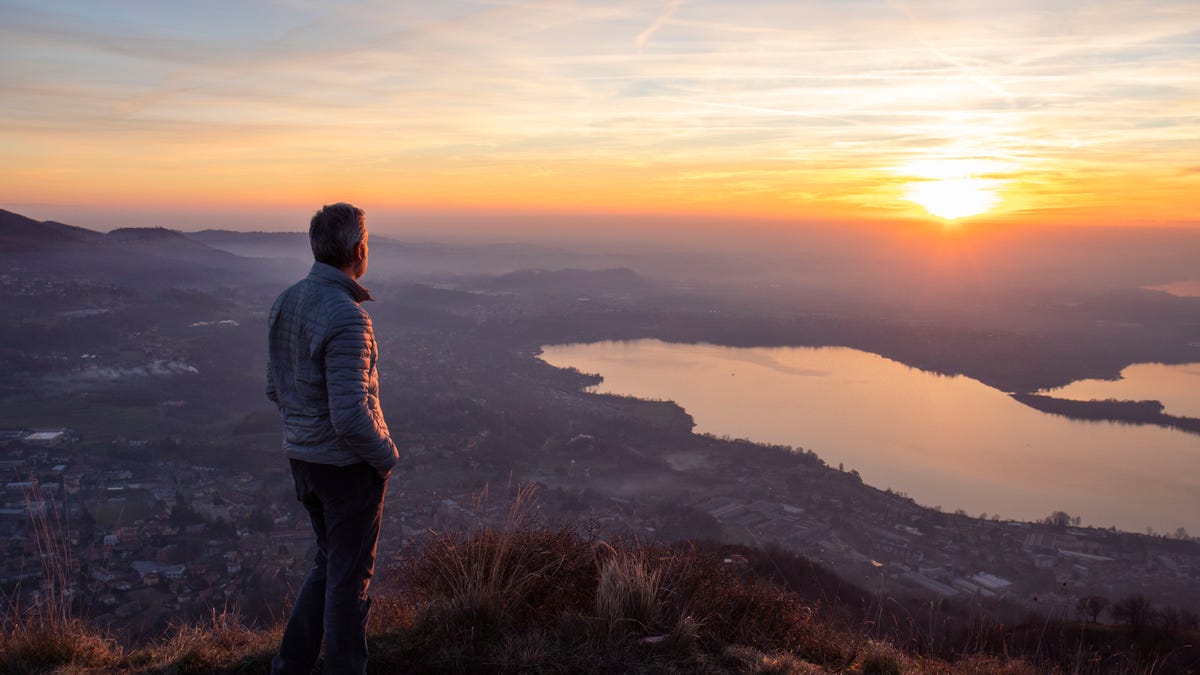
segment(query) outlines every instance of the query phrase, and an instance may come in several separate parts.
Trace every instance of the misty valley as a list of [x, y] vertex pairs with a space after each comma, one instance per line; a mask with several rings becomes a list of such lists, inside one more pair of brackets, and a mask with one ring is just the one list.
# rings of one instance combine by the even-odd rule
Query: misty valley
[[[1147, 288], [1188, 278], [1196, 241], [1175, 242], [1152, 268], [1090, 278], [1075, 268], [1058, 274], [1042, 266], [1050, 256], [1005, 257], [960, 278], [950, 265], [915, 276], [901, 240], [865, 258], [826, 238], [791, 242], [795, 255], [755, 258], [736, 252], [584, 244], [413, 244], [373, 234], [371, 272], [363, 279], [378, 299], [370, 308], [379, 342], [381, 397], [402, 461], [391, 482], [379, 557], [384, 568], [432, 532], [464, 530], [502, 517], [519, 485], [535, 484], [540, 519], [655, 541], [709, 541], [793, 551], [838, 571], [847, 581], [918, 602], [978, 603], [990, 611], [1068, 612], [1080, 597], [1142, 595], [1163, 607], [1200, 607], [1200, 545], [1186, 530], [1197, 530], [1197, 439], [1186, 412], [1170, 407], [1134, 425], [1126, 408], [1091, 407], [1063, 417], [1023, 405], [1019, 396], [1057, 397], [1053, 389], [1091, 378], [1112, 378], [1134, 363], [1191, 364], [1200, 352], [1200, 299]], [[311, 534], [281, 456], [279, 416], [264, 396], [266, 313], [278, 291], [307, 271], [305, 235], [129, 229], [106, 233], [0, 212], [0, 487], [0, 532], [8, 548], [0, 573], [6, 591], [29, 600], [41, 572], [29, 528], [30, 513], [61, 513], [70, 533], [79, 596], [96, 622], [131, 635], [154, 635], [170, 620], [231, 602], [265, 623], [308, 565]], [[1118, 260], [1130, 243], [1116, 238], [1078, 254]], [[855, 374], [828, 358], [872, 359], [880, 370]], [[743, 425], [753, 414], [792, 425], [777, 433]], [[668, 379], [687, 370], [711, 370], [703, 384]], [[811, 390], [773, 389], [782, 375], [806, 381]], [[892, 388], [868, 395], [861, 382]], [[997, 250], [1032, 246], [1000, 241]], [[1091, 483], [1095, 466], [1110, 473]], [[826, 361], [796, 360], [801, 351]]]

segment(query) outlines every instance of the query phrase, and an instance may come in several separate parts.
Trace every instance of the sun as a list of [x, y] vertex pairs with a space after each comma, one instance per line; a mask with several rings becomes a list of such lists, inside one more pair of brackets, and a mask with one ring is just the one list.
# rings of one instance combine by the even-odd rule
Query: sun
[[954, 220], [979, 214], [989, 211], [1000, 201], [995, 189], [994, 181], [968, 177], [936, 180], [925, 180], [910, 183], [905, 191], [905, 199], [919, 205], [932, 215], [947, 220]]

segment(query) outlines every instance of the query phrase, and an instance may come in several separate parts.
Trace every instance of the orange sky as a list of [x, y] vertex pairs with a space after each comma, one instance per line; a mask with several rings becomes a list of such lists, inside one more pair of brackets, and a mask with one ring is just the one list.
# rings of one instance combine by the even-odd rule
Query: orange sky
[[116, 226], [126, 213], [224, 214], [223, 227], [260, 227], [263, 220], [227, 214], [308, 212], [322, 203], [348, 199], [372, 211], [440, 210], [682, 214], [829, 221], [939, 220], [931, 214], [983, 210], [963, 223], [1200, 225], [1200, 15], [1193, 2], [1105, 3], [995, 2], [630, 2], [611, 7], [589, 2], [412, 2], [180, 4], [155, 2], [26, 2], [0, 5], [0, 151], [0, 208], [91, 226]]

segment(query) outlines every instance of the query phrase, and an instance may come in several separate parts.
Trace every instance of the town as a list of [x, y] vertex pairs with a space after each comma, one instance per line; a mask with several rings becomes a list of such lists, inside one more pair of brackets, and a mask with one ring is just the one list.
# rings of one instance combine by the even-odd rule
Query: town
[[[855, 474], [825, 467], [815, 455], [778, 448], [765, 451], [775, 470], [764, 472], [744, 463], [719, 459], [754, 452], [751, 443], [698, 436], [671, 461], [712, 462], [731, 484], [679, 506], [658, 498], [632, 499], [609, 496], [588, 484], [612, 468], [593, 452], [596, 439], [582, 435], [567, 443], [578, 458], [564, 466], [533, 468], [523, 479], [536, 488], [526, 505], [541, 522], [594, 530], [600, 537], [667, 541], [699, 538], [796, 551], [872, 591], [916, 598], [953, 599], [989, 604], [1005, 603], [1059, 618], [1084, 618], [1084, 599], [1103, 598], [1108, 603], [1138, 595], [1180, 610], [1177, 619], [1194, 628], [1194, 590], [1200, 577], [1200, 546], [1196, 542], [1071, 526], [1067, 523], [1021, 523], [949, 514], [918, 506], [904, 496], [864, 487]], [[81, 461], [72, 452], [77, 442], [69, 429], [37, 430], [1, 430], [0, 470], [11, 477], [0, 490], [0, 533], [8, 544], [0, 575], [9, 600], [20, 607], [65, 600], [83, 609], [93, 622], [128, 636], [153, 636], [181, 618], [198, 618], [215, 607], [235, 607], [251, 619], [269, 621], [307, 569], [314, 541], [303, 510], [288, 494], [288, 477], [282, 468], [256, 473], [175, 460], [139, 461], [116, 456]], [[416, 446], [390, 486], [379, 559], [386, 570], [430, 534], [514, 525], [511, 511], [519, 487], [515, 478], [500, 483], [496, 463], [472, 457], [471, 440], [465, 439], [458, 453], [422, 454]], [[151, 443], [125, 441], [133, 447], [153, 451]], [[782, 461], [790, 453], [804, 461]]]

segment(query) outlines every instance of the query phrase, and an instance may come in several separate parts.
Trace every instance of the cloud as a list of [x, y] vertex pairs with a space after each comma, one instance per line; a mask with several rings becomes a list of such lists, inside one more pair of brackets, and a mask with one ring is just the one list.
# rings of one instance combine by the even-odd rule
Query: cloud
[[863, 176], [884, 176], [908, 160], [998, 156], [1034, 175], [1050, 164], [1071, 177], [1102, 169], [1140, 176], [1151, 163], [1158, 182], [1186, 181], [1200, 147], [1200, 82], [1194, 77], [1200, 21], [1191, 2], [1097, 3], [1048, 7], [1033, 0], [887, 3], [864, 0], [824, 3], [748, 0], [740, 4], [637, 0], [613, 6], [574, 0], [517, 3], [488, 1], [310, 3], [285, 0], [204, 7], [144, 0], [110, 4], [103, 12], [94, 3], [13, 1], [0, 3], [0, 88], [0, 143], [10, 160], [0, 172], [0, 199], [45, 200], [52, 196], [34, 176], [70, 160], [72, 183], [110, 184], [126, 169], [181, 177], [228, 174], [270, 180], [282, 175], [305, 177], [297, 190], [342, 179], [328, 167], [370, 166], [379, 183], [442, 173], [484, 188], [495, 166], [558, 181], [591, 172], [617, 176], [631, 166], [658, 167], [659, 176], [750, 171], [755, 177], [739, 188], [848, 198], [865, 189]]
[[639, 52], [644, 51], [645, 45], [652, 36], [656, 32], [671, 19], [682, 4], [684, 0], [668, 0], [664, 9], [650, 26], [637, 35], [635, 41]]

